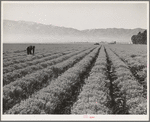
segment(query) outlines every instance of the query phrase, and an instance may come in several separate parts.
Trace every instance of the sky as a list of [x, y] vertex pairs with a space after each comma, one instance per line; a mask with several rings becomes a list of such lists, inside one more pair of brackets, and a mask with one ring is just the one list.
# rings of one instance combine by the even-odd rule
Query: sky
[[140, 2], [140, 3], [135, 2], [129, 3], [116, 3], [88, 2], [46, 2], [48, 3], [40, 2], [42, 3], [36, 2], [33, 3], [29, 2], [3, 2], [3, 7], [2, 9], [3, 13], [2, 17], [3, 19], [19, 21], [17, 20], [30, 21], [50, 25], [69, 27], [74, 28], [80, 30], [88, 29], [101, 28], [125, 28], [129, 29], [140, 28], [146, 29], [147, 27], [147, 18], [148, 20], [147, 13], [147, 3]]

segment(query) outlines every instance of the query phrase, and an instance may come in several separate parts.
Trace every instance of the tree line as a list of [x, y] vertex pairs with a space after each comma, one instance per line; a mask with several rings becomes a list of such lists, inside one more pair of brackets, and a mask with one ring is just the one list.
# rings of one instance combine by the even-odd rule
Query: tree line
[[147, 30], [146, 29], [143, 33], [139, 32], [137, 35], [133, 35], [131, 38], [133, 44], [147, 44]]

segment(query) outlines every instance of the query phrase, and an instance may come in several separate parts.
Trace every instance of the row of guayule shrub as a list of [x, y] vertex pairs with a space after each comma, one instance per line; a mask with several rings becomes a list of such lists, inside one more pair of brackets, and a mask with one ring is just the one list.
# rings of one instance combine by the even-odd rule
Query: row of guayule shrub
[[8, 55], [5, 53], [3, 53], [3, 62], [13, 61], [19, 58], [22, 59], [20, 58], [24, 58], [28, 55], [27, 54], [23, 54], [23, 53], [12, 55], [14, 54]]
[[[52, 53], [52, 52], [54, 53], [59, 52], [63, 52], [69, 50], [77, 50], [83, 48], [81, 49], [86, 48], [93, 47], [89, 45], [88, 46], [86, 45], [84, 46], [83, 44], [82, 46], [78, 45], [78, 46], [73, 44], [73, 45], [66, 46], [62, 45], [56, 46], [57, 45], [53, 45], [55, 46], [49, 45], [49, 48], [46, 47], [41, 45], [39, 46], [41, 47], [37, 48], [36, 47], [35, 54], [34, 58], [45, 55], [46, 54], [50, 52]], [[11, 62], [15, 62], [15, 60], [19, 58], [19, 59], [26, 58], [27, 54], [25, 50], [24, 53], [15, 53], [13, 52], [9, 54], [5, 52], [2, 54], [4, 54], [3, 57], [3, 61], [5, 62], [11, 60]], [[22, 59], [21, 61], [23, 61]], [[59, 48], [60, 47], [62, 48]]]
[[[27, 53], [26, 49], [22, 50], [16, 50], [15, 52], [15, 50], [12, 52], [5, 52], [5, 54], [4, 58], [8, 58], [11, 57], [11, 58], [19, 56], [25, 56]], [[44, 48], [42, 49], [40, 49], [36, 50], [36, 54], [40, 52], [45, 52], [46, 54], [47, 50]], [[24, 48], [24, 47], [23, 46], [23, 48]], [[16, 49], [17, 49], [17, 48], [16, 47]]]
[[125, 61], [131, 68], [135, 68], [133, 69], [137, 71], [137, 72], [143, 69], [143, 68], [147, 68], [147, 60], [146, 62], [147, 58], [145, 56], [144, 60], [142, 56], [140, 56], [140, 59], [137, 53], [137, 57], [139, 58], [134, 57], [133, 59], [131, 56], [131, 52], [124, 50], [123, 51], [124, 53], [121, 52], [120, 49], [118, 49], [114, 48], [116, 49], [112, 48], [110, 49], [114, 51], [112, 52], [115, 52], [118, 56], [119, 54], [119, 57]]
[[119, 51], [122, 51], [126, 53], [127, 51], [129, 54], [133, 54], [142, 55], [147, 52], [147, 51], [146, 47], [147, 49], [146, 45], [122, 45], [122, 44], [118, 46], [112, 45], [109, 46], [108, 44], [108, 46], [113, 48]]
[[[68, 58], [81, 52], [82, 51], [75, 51], [77, 52], [70, 53], [66, 55], [59, 56], [55, 59], [50, 60], [50, 59], [47, 61], [41, 61], [41, 63], [36, 63], [38, 64], [30, 66], [20, 69], [16, 70], [12, 72], [7, 73], [3, 75], [3, 85], [5, 85], [9, 84], [9, 83], [14, 81], [18, 79], [19, 78], [21, 78], [28, 74], [32, 73], [36, 71], [47, 67], [48, 66], [53, 65], [67, 59]], [[81, 50], [84, 51], [86, 50]]]
[[7, 54], [4, 54], [3, 58], [4, 57], [5, 57], [3, 61], [3, 66], [6, 67], [13, 64], [18, 63], [25, 62], [29, 60], [33, 60], [37, 58], [42, 58], [44, 55], [42, 54], [47, 54], [45, 55], [50, 54], [49, 55], [53, 53], [56, 53], [51, 51], [51, 53], [47, 52], [40, 52], [36, 51], [36, 56], [32, 56], [32, 58], [28, 59], [26, 58], [27, 56], [26, 52], [25, 54], [19, 54], [21, 55], [17, 54], [13, 54], [13, 52], [11, 56], [10, 55], [6, 56], [5, 55]]
[[113, 53], [110, 49], [106, 48], [110, 59], [112, 61], [113, 67], [115, 74], [117, 77], [117, 79], [113, 81], [114, 89], [114, 100], [116, 104], [114, 113], [118, 113], [125, 114], [129, 113], [130, 114], [146, 114], [147, 110], [146, 103], [147, 105], [147, 102], [145, 98], [143, 96], [143, 88], [135, 79], [129, 69], [124, 62], [120, 60], [120, 58]]
[[[14, 60], [6, 61], [2, 64], [4, 65], [2, 66], [7, 67], [9, 66], [17, 63], [21, 63], [34, 60], [34, 59], [38, 59], [43, 57], [50, 56], [50, 55], [60, 53], [60, 51], [56, 52], [58, 51], [50, 51], [50, 54], [49, 52], [45, 54], [44, 52], [38, 53], [39, 54], [35, 56], [31, 56], [33, 57], [29, 59], [27, 57], [21, 58], [17, 57], [17, 59], [15, 58]], [[62, 52], [67, 50], [64, 50], [66, 49], [62, 50]]]
[[[11, 114], [38, 114], [45, 113], [49, 114], [54, 112], [57, 107], [64, 101], [71, 96], [74, 89], [71, 88], [76, 85], [79, 81], [80, 83], [80, 78], [84, 76], [82, 75], [87, 72], [88, 67], [90, 67], [92, 61], [93, 61], [97, 54], [99, 50], [99, 48], [97, 48], [93, 51], [82, 60], [73, 67], [68, 70], [63, 74], [57, 78], [58, 79], [52, 81], [50, 85], [44, 88], [38, 92], [30, 98], [25, 101], [22, 101], [20, 104], [16, 105], [6, 113]], [[71, 61], [70, 62], [71, 64]]]
[[[27, 52], [24, 50], [24, 52], [20, 53], [16, 53], [12, 52], [10, 53], [11, 54], [5, 53], [3, 57], [4, 61], [6, 61], [13, 60], [11, 61], [15, 60], [14, 61], [18, 58], [21, 58], [19, 59], [24, 58], [27, 56]], [[44, 49], [36, 49], [35, 54], [35, 55], [39, 54], [38, 55], [46, 54], [50, 52], [56, 52], [56, 50], [52, 49], [54, 50], [50, 49], [51, 50], [47, 49], [43, 48]], [[64, 50], [62, 51], [67, 51], [65, 50]], [[35, 57], [34, 56], [34, 58], [35, 58]]]
[[78, 99], [74, 104], [71, 111], [72, 114], [107, 114], [111, 113], [110, 109], [107, 107], [110, 101], [110, 97], [109, 93], [110, 91], [108, 86], [110, 85], [109, 81], [107, 77], [107, 64], [106, 55], [104, 51], [104, 50], [103, 46], [101, 49], [98, 57], [95, 64], [90, 73], [90, 75], [86, 81], [85, 79], [85, 84], [82, 89], [81, 93], [79, 94]]
[[[141, 57], [139, 62], [137, 59], [135, 59], [130, 57], [131, 55], [128, 51], [124, 51], [126, 52], [124, 53], [121, 52], [117, 50], [114, 52], [118, 55], [119, 55], [120, 58], [125, 61], [130, 68], [131, 71], [134, 76], [135, 76], [139, 83], [143, 85], [145, 94], [145, 97], [147, 97], [146, 93], [147, 95], [147, 65], [146, 67], [147, 63], [146, 61], [142, 62], [141, 61], [141, 60], [145, 60]], [[111, 49], [114, 51], [114, 50], [112, 47]]]
[[[16, 59], [17, 57], [24, 58], [27, 54], [27, 53], [24, 49], [24, 52], [17, 53], [11, 52], [12, 53], [3, 52], [3, 59], [4, 61], [8, 61]], [[36, 52], [39, 53], [39, 51]]]
[[[53, 45], [55, 46], [50, 45], [46, 47], [44, 45], [40, 45], [36, 47], [35, 51], [35, 55], [38, 55], [36, 54], [40, 55], [45, 53], [45, 54], [49, 52], [53, 52], [60, 51], [58, 52], [63, 51], [65, 51], [73, 49], [77, 50], [76, 49], [91, 47], [93, 46], [86, 46], [86, 44], [83, 48], [83, 44], [81, 47], [75, 45], [75, 47], [73, 43], [72, 45], [73, 46], [68, 45], [70, 46], [66, 45], [68, 46], [60, 45], [59, 46]], [[23, 46], [24, 50], [20, 51], [22, 50], [20, 50], [15, 51], [14, 49], [14, 52], [6, 52], [8, 51], [2, 53], [5, 55], [3, 55], [3, 59], [6, 61], [18, 58], [19, 57], [21, 58], [22, 56], [22, 58], [27, 56], [27, 52], [25, 48]], [[62, 48], [59, 48], [60, 47]]]
[[[61, 63], [51, 66], [48, 67], [44, 69], [40, 70], [25, 77], [21, 79], [11, 83], [5, 86], [4, 85], [3, 92], [3, 101], [4, 111], [7, 110], [17, 103], [23, 99], [27, 98], [30, 95], [36, 91], [49, 84], [53, 78], [55, 78], [66, 70], [70, 67], [71, 67], [80, 60], [86, 55], [91, 52], [94, 48], [91, 48], [91, 49], [81, 52], [76, 52], [69, 55], [67, 55], [61, 58], [58, 58], [60, 59], [56, 61]], [[77, 55], [74, 54], [78, 54], [79, 55]], [[65, 60], [67, 61], [62, 61]], [[69, 58], [71, 59], [68, 59]], [[69, 60], [66, 60], [67, 59]]]
[[[110, 45], [111, 50], [115, 51], [118, 55], [118, 53], [122, 54], [119, 56], [123, 58], [126, 60], [127, 59], [131, 59], [135, 61], [135, 62], [139, 62], [139, 64], [141, 64], [145, 66], [146, 68], [147, 64], [147, 60], [146, 49], [145, 52], [142, 48], [141, 50], [140, 47], [136, 49], [135, 46], [136, 46], [138, 45], [134, 45], [134, 50], [133, 48], [122, 48], [122, 46], [118, 47], [111, 47]], [[132, 64], [132, 61], [131, 62]]]
[[65, 51], [67, 52], [62, 52], [64, 53], [60, 52], [56, 54], [52, 54], [49, 56], [43, 57], [39, 59], [37, 59], [30, 61], [25, 62], [17, 64], [16, 64], [6, 67], [3, 68], [3, 74], [14, 71], [15, 70], [23, 68], [28, 66], [35, 65], [44, 61], [50, 60], [54, 58], [58, 58], [57, 57], [73, 52], [71, 51]]
[[[146, 76], [147, 64], [147, 57], [143, 58], [142, 55], [138, 55], [138, 53], [136, 54], [133, 49], [133, 52], [129, 51], [125, 49], [119, 49], [121, 48], [118, 49], [113, 47], [113, 48], [110, 49], [113, 50], [118, 56], [119, 54], [119, 57], [125, 61], [134, 71], [139, 72], [143, 71], [144, 72], [140, 74], [143, 75], [143, 79], [144, 81], [144, 77], [148, 77]], [[132, 56], [133, 54], [133, 58]], [[123, 52], [125, 53], [122, 53]], [[135, 54], [137, 55], [134, 55]]]
[[[58, 51], [50, 51], [50, 54], [49, 52], [45, 54], [44, 52], [39, 53], [34, 56], [33, 56], [30, 58], [25, 57], [21, 58], [18, 57], [13, 60], [8, 61], [4, 61], [3, 64], [4, 67], [9, 67], [7, 66], [13, 65], [17, 63], [21, 63], [34, 60], [34, 59], [38, 59], [43, 57], [50, 56], [50, 55], [59, 53], [61, 51], [56, 52]], [[64, 51], [63, 49], [62, 51]], [[65, 49], [65, 51], [66, 51], [66, 50]], [[26, 54], [26, 56], [27, 56], [27, 55]]]

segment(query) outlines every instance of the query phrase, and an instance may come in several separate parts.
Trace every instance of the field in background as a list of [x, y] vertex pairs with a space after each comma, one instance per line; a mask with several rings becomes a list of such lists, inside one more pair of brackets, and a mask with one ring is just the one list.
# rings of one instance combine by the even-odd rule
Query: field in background
[[110, 44], [99, 45], [89, 44], [35, 44], [35, 55], [27, 55], [26, 48], [30, 44], [3, 44], [3, 84], [2, 82], [3, 89], [3, 114], [147, 114], [147, 49], [146, 45]]

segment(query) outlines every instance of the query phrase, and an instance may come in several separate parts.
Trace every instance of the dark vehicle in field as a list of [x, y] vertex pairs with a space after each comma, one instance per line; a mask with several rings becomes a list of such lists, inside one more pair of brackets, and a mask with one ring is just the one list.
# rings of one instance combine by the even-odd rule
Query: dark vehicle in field
[[99, 43], [95, 43], [94, 45], [99, 45]]
[[116, 44], [116, 41], [112, 41], [114, 42], [110, 42], [109, 44]]

